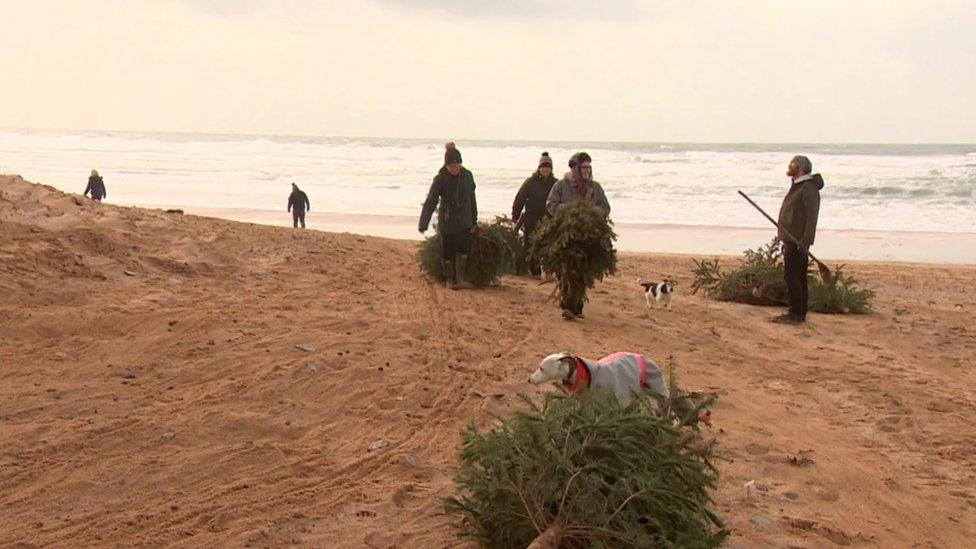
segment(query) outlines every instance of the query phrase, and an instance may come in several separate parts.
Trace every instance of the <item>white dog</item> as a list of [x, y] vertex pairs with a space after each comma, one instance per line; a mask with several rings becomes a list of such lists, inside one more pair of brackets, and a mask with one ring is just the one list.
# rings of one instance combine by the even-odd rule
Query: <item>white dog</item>
[[618, 352], [595, 361], [564, 352], [549, 355], [542, 360], [537, 369], [529, 378], [529, 382], [537, 385], [548, 381], [561, 380], [564, 388], [570, 392], [576, 392], [585, 386], [593, 390], [614, 395], [623, 407], [631, 402], [633, 394], [647, 387], [664, 398], [669, 398], [670, 392], [659, 367], [647, 357], [636, 353]]
[[542, 360], [535, 371], [527, 380], [531, 383], [537, 385], [550, 381], [560, 381], [563, 389], [572, 394], [586, 388], [600, 393], [605, 397], [613, 395], [622, 407], [631, 403], [634, 394], [646, 389], [653, 391], [659, 400], [670, 401], [668, 415], [675, 418], [675, 423], [692, 425], [698, 422], [710, 423], [711, 413], [705, 406], [713, 400], [713, 396], [700, 393], [686, 393], [677, 389], [676, 398], [671, 399], [671, 391], [660, 369], [650, 358], [637, 353], [617, 352], [595, 361], [563, 352], [549, 355]]
[[638, 284], [642, 287], [646, 303], [648, 308], [652, 308], [652, 301], [655, 301], [662, 306], [666, 306], [671, 311], [671, 299], [676, 290], [677, 285], [673, 278], [669, 276], [659, 283], [651, 282], [646, 282], [642, 279], [638, 279]]

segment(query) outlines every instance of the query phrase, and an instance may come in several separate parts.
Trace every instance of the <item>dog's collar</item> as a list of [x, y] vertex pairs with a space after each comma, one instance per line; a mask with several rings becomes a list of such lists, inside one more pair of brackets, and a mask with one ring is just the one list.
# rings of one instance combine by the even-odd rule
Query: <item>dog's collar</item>
[[[583, 361], [578, 357], [574, 357], [576, 364], [576, 369], [570, 369], [569, 375], [563, 379], [563, 385], [569, 393], [574, 393], [579, 391], [582, 386], [588, 387], [590, 383], [590, 374], [589, 369]], [[574, 373], [576, 378], [574, 383], [572, 380]]]

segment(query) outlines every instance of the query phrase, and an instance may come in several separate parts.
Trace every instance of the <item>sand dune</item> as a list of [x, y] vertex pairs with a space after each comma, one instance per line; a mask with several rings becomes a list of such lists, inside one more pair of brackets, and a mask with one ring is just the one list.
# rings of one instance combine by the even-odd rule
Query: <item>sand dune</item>
[[854, 263], [847, 270], [878, 291], [876, 314], [854, 317], [814, 316], [799, 330], [766, 322], [775, 311], [678, 294], [673, 312], [644, 309], [632, 282], [639, 276], [676, 275], [683, 293], [690, 287], [690, 257], [622, 255], [619, 275], [593, 290], [585, 321], [565, 323], [546, 299], [552, 287], [515, 277], [484, 291], [450, 292], [429, 283], [414, 267], [414, 242], [264, 226], [101, 204], [5, 176], [0, 189], [0, 546], [271, 545], [402, 547], [468, 546], [439, 500], [452, 493], [451, 472], [461, 428], [490, 426], [492, 413], [515, 407], [517, 393], [541, 394], [525, 380], [541, 355], [566, 348], [591, 357], [624, 349], [677, 360], [684, 385], [719, 393], [711, 435], [718, 440], [721, 480], [715, 504], [734, 532], [729, 546], [971, 546], [976, 516], [976, 321], [976, 267]]

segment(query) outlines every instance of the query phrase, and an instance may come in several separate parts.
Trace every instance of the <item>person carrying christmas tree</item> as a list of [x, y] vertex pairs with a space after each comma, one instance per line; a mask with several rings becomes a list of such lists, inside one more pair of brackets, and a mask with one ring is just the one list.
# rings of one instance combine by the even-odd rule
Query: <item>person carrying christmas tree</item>
[[[553, 175], [553, 164], [548, 152], [543, 152], [539, 160], [537, 169], [521, 186], [514, 200], [512, 210], [512, 220], [517, 223], [521, 220], [521, 225], [523, 232], [523, 244], [526, 250], [530, 247], [531, 236], [537, 224], [548, 215], [546, 209], [546, 202], [549, 194], [557, 179]], [[541, 268], [538, 261], [529, 259], [529, 266], [533, 278], [541, 278]]]
[[471, 172], [462, 166], [462, 155], [453, 142], [445, 144], [444, 164], [434, 178], [423, 206], [418, 229], [422, 234], [427, 230], [435, 208], [438, 212], [438, 219], [436, 229], [441, 237], [443, 270], [445, 275], [447, 289], [461, 289], [473, 287], [464, 280], [468, 254], [471, 248], [472, 232], [477, 224], [477, 207], [474, 178]]
[[[593, 179], [592, 174], [591, 157], [585, 152], [578, 152], [571, 157], [569, 161], [570, 172], [554, 185], [547, 198], [546, 207], [550, 215], [554, 215], [562, 209], [578, 201], [585, 201], [605, 217], [609, 216], [610, 206], [605, 193], [601, 185]], [[574, 294], [565, 296], [560, 305], [563, 310], [563, 317], [569, 321], [582, 316], [585, 293], [581, 289]]]

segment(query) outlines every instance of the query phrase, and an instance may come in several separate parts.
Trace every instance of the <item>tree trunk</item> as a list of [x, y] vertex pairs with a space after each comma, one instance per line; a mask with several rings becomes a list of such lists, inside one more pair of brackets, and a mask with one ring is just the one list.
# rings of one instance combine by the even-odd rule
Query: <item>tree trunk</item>
[[556, 549], [558, 548], [563, 537], [563, 529], [561, 525], [557, 524], [553, 524], [540, 534], [528, 545], [526, 549]]

